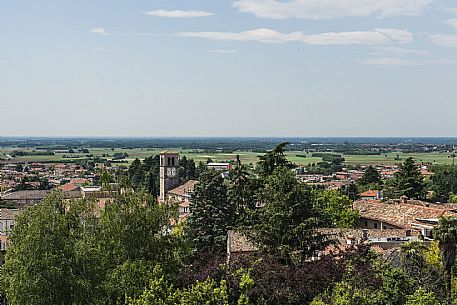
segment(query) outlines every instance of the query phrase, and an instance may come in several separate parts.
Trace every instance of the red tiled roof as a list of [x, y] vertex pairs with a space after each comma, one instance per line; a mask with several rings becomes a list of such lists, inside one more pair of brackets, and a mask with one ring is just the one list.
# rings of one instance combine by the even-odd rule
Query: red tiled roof
[[80, 178], [74, 178], [76, 179], [72, 179], [70, 183], [77, 185], [82, 185], [90, 181], [88, 179]]
[[80, 187], [72, 183], [67, 183], [67, 184], [59, 186], [58, 189], [62, 190], [63, 191], [73, 191], [78, 189]]
[[376, 197], [378, 196], [378, 192], [380, 191], [376, 190], [369, 190], [367, 191], [366, 191], [360, 194], [361, 197]]

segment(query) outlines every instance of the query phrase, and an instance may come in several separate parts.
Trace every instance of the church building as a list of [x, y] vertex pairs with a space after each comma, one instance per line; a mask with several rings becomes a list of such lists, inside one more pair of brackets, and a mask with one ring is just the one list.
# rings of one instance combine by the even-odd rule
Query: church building
[[167, 192], [179, 186], [179, 154], [172, 152], [161, 152], [160, 155], [160, 193], [159, 198], [162, 203], [166, 200]]
[[197, 181], [195, 180], [190, 180], [179, 186], [179, 154], [171, 152], [164, 152], [160, 154], [160, 194], [159, 201], [164, 202], [167, 200], [172, 200], [178, 203], [179, 209], [179, 216], [180, 220], [186, 219], [190, 212], [190, 203], [192, 194]]

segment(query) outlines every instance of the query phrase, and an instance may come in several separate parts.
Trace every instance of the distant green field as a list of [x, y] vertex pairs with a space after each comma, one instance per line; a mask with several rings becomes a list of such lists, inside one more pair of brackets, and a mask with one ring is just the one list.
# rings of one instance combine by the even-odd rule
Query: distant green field
[[[449, 154], [443, 153], [416, 153], [412, 154], [400, 153], [388, 153], [390, 154], [372, 155], [351, 156], [345, 155], [344, 157], [347, 164], [359, 164], [363, 165], [376, 164], [384, 164], [386, 165], [400, 163], [404, 161], [407, 157], [413, 157], [417, 162], [442, 164], [452, 164], [452, 159]], [[397, 156], [401, 159], [396, 161]]]
[[[391, 153], [384, 155], [343, 155], [347, 164], [354, 164], [366, 165], [373, 164], [386, 165], [400, 163], [408, 157], [412, 157], [418, 162], [444, 164], [452, 164], [452, 158], [447, 153], [417, 153], [413, 154], [395, 153]], [[166, 150], [179, 152], [183, 156], [193, 159], [197, 162], [201, 161], [205, 161], [209, 158], [218, 162], [236, 160], [236, 155], [239, 155], [242, 162], [246, 164], [252, 163], [256, 163], [261, 153], [241, 151], [232, 153], [208, 153], [197, 150], [183, 150], [179, 148]], [[150, 148], [120, 149], [94, 148], [89, 150], [92, 155], [109, 159], [116, 153], [126, 153], [130, 156], [126, 159], [130, 164], [135, 158], [143, 159], [163, 151], [165, 149]], [[13, 157], [9, 162], [39, 162], [66, 161], [71, 162], [72, 158], [64, 158], [64, 155], [71, 155], [67, 153], [56, 153], [58, 154], [40, 156], [38, 155]], [[302, 152], [292, 151], [287, 153], [288, 159], [292, 162], [299, 165], [306, 165], [313, 163], [322, 162], [321, 158], [311, 156], [311, 154], [306, 154]], [[14, 150], [31, 151], [34, 149], [23, 149], [7, 147], [0, 149], [0, 158], [5, 159], [7, 155], [11, 155]], [[74, 156], [81, 156], [77, 159], [87, 159], [86, 154], [82, 153], [75, 153]], [[396, 160], [397, 156], [400, 160]]]

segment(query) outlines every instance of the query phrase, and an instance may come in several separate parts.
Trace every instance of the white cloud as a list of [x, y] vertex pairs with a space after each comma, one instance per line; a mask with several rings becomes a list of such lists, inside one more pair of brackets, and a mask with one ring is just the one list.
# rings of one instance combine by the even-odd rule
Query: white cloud
[[153, 34], [141, 32], [135, 32], [130, 35], [135, 36], [150, 36]]
[[415, 65], [414, 62], [407, 60], [399, 58], [391, 57], [380, 57], [378, 58], [371, 58], [367, 59], [359, 60], [360, 63], [372, 65], [391, 66], [408, 66]]
[[151, 10], [153, 11], [148, 11], [142, 12], [145, 14], [151, 16], [159, 17], [178, 18], [188, 18], [205, 17], [214, 15], [213, 13], [205, 11], [187, 10], [188, 11], [180, 10]]
[[413, 34], [406, 30], [390, 29], [384, 29], [378, 28], [371, 31], [330, 32], [310, 35], [306, 35], [302, 32], [282, 33], [274, 30], [262, 28], [240, 32], [185, 32], [177, 33], [177, 36], [203, 38], [212, 40], [227, 41], [257, 41], [267, 43], [276, 43], [301, 42], [312, 45], [347, 45], [351, 44], [366, 45], [385, 45], [395, 43], [410, 43], [413, 39]]
[[108, 32], [102, 27], [95, 27], [90, 29], [90, 33], [101, 35], [108, 35]]
[[212, 50], [208, 50], [209, 53], [214, 53], [227, 54], [231, 54], [239, 52], [236, 50], [219, 49], [214, 49]]
[[415, 16], [420, 15], [425, 8], [433, 1], [431, 0], [235, 0], [233, 6], [241, 12], [245, 12], [252, 13], [258, 17], [264, 18], [281, 19], [292, 18], [315, 19], [328, 19], [342, 17], [366, 17], [374, 15], [379, 18], [383, 18], [391, 16], [400, 16], [404, 15], [411, 16]]
[[456, 64], [457, 61], [453, 60], [444, 59], [436, 60], [414, 61], [393, 57], [378, 57], [376, 58], [372, 58], [359, 60], [358, 62], [364, 64], [380, 66], [421, 66], [441, 64]]
[[450, 48], [454, 48], [457, 47], [457, 35], [453, 34], [435, 34], [429, 36], [430, 41], [435, 44], [441, 46]]
[[457, 18], [451, 18], [453, 19], [449, 19], [445, 21], [443, 22], [448, 25], [454, 29], [457, 30]]
[[430, 53], [426, 51], [414, 49], [391, 46], [392, 47], [373, 47], [373, 52], [371, 52], [371, 55], [375, 55], [377, 56], [389, 54], [393, 54], [402, 56], [403, 55], [426, 55]]
[[111, 48], [98, 47], [97, 46], [96, 51], [103, 52], [117, 52], [121, 51], [121, 49]]

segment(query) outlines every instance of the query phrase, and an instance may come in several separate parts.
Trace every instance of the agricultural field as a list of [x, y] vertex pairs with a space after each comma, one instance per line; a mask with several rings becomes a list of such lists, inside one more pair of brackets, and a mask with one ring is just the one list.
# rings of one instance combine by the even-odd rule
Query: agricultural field
[[[128, 157], [124, 160], [130, 163], [136, 158], [143, 159], [158, 153], [164, 150], [159, 148], [143, 148], [123, 149], [117, 148], [113, 149], [107, 148], [90, 148], [88, 154], [77, 152], [72, 154], [59, 152], [54, 155], [36, 155], [18, 156], [10, 158], [7, 156], [12, 156], [14, 151], [34, 152], [34, 148], [21, 148], [5, 147], [0, 149], [0, 158], [3, 163], [56, 162], [75, 162], [75, 160], [81, 160], [88, 159], [87, 155], [90, 155], [110, 160], [115, 153], [127, 153]], [[386, 165], [400, 163], [408, 157], [412, 157], [418, 162], [437, 164], [452, 164], [453, 160], [449, 153], [415, 153], [411, 154], [394, 152], [380, 155], [343, 155], [346, 164], [355, 165], [359, 164], [362, 165]], [[201, 161], [206, 162], [209, 158], [216, 162], [235, 161], [238, 154], [243, 164], [255, 164], [262, 153], [255, 152], [241, 151], [230, 153], [206, 152], [202, 150], [185, 150], [177, 148], [166, 150], [178, 152], [183, 156], [193, 159], [197, 162]], [[311, 153], [307, 154], [301, 151], [288, 151], [287, 156], [290, 161], [298, 165], [306, 165], [323, 161], [320, 157], [313, 157]], [[67, 157], [72, 155], [72, 159]]]
[[354, 165], [358, 164], [363, 165], [386, 165], [395, 164], [403, 162], [406, 158], [411, 157], [415, 159], [419, 163], [444, 164], [452, 164], [453, 160], [449, 153], [414, 153], [410, 154], [406, 153], [387, 153], [389, 154], [373, 155], [343, 155], [346, 161], [345, 163]]

